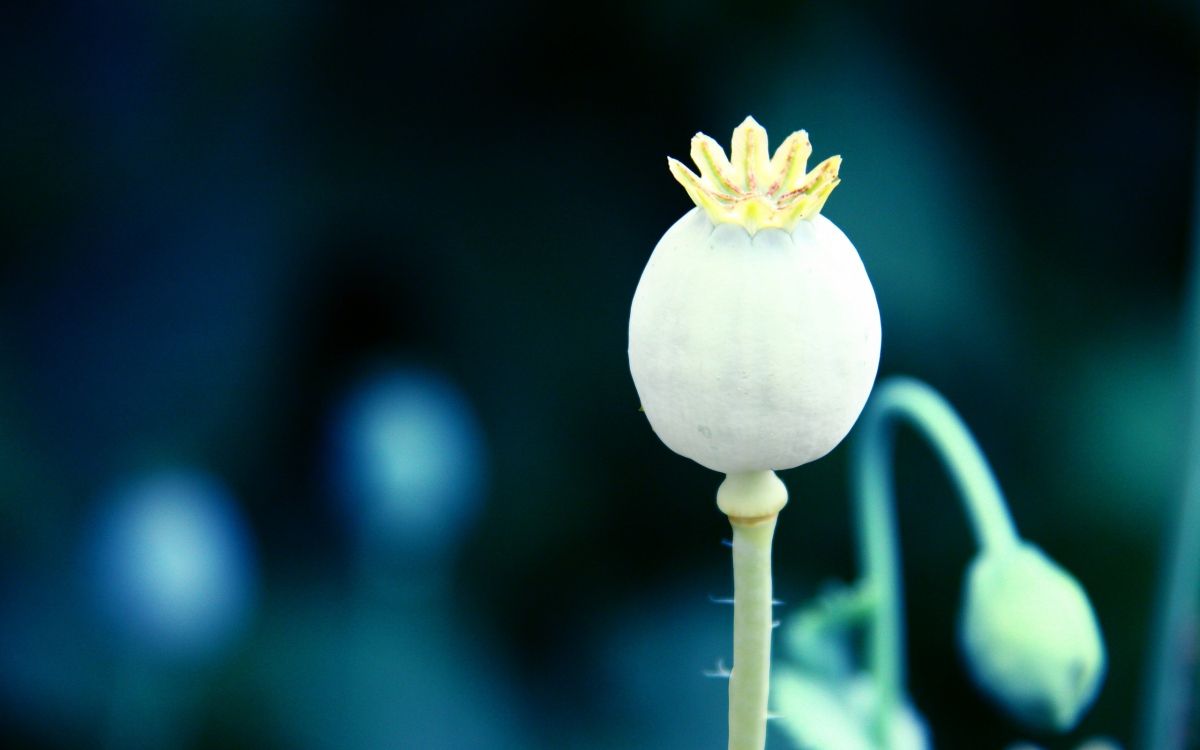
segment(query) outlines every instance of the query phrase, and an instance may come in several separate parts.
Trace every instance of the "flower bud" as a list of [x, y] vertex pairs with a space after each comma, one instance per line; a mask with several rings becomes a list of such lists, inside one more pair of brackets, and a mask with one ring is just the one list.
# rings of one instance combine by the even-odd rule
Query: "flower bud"
[[1014, 716], [1032, 727], [1065, 731], [1073, 726], [1097, 694], [1105, 667], [1105, 653], [1100, 630], [1086, 593], [1073, 577], [1032, 545], [1022, 543], [1004, 550], [983, 553], [971, 564], [966, 581], [964, 611], [960, 626], [960, 643], [969, 668], [979, 686]]

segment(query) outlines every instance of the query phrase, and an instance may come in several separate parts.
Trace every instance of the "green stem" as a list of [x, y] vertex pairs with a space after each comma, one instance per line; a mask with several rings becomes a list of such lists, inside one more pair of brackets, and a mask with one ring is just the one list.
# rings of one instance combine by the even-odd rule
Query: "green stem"
[[729, 750], [764, 750], [768, 701], [771, 640], [773, 626], [772, 603], [771, 544], [778, 512], [787, 504], [787, 489], [771, 470], [730, 473], [717, 490], [717, 506], [729, 517], [733, 530], [734, 605], [734, 650], [729, 692]]
[[772, 599], [771, 548], [777, 516], [773, 515], [751, 519], [730, 517], [733, 533], [732, 553], [734, 574], [734, 634], [733, 663], [729, 687], [729, 750], [762, 750], [765, 746], [772, 628]]
[[862, 565], [867, 585], [875, 598], [876, 612], [867, 649], [877, 692], [874, 732], [881, 746], [886, 724], [902, 693], [905, 680], [903, 602], [894, 507], [892, 457], [896, 422], [907, 421], [930, 443], [953, 480], [973, 528], [978, 544], [985, 550], [999, 550], [1019, 541], [996, 479], [972, 435], [952, 407], [931, 387], [911, 378], [893, 378], [879, 385], [860, 422], [860, 436], [854, 445], [853, 461]]
[[1168, 538], [1162, 563], [1162, 582], [1158, 597], [1153, 630], [1140, 740], [1143, 750], [1180, 750], [1185, 746], [1192, 687], [1186, 655], [1194, 646], [1197, 617], [1197, 600], [1200, 593], [1200, 154], [1198, 150], [1195, 176], [1192, 224], [1192, 255], [1185, 314], [1186, 379], [1185, 388], [1187, 416], [1184, 439], [1185, 470], [1177, 507], [1169, 519], [1166, 534]]

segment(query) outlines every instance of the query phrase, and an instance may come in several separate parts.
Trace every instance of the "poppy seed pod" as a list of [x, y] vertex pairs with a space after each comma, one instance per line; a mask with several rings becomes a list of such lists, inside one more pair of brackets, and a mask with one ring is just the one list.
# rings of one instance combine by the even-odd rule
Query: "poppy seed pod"
[[959, 640], [969, 667], [979, 686], [1012, 714], [1032, 727], [1062, 731], [1072, 728], [1097, 694], [1105, 669], [1105, 653], [1100, 630], [1086, 593], [1073, 577], [1032, 545], [1022, 543], [1003, 550], [983, 553], [969, 566]]
[[713, 140], [699, 133], [692, 141], [692, 156], [702, 174], [698, 176], [673, 159], [670, 168], [697, 205], [666, 232], [652, 253], [633, 298], [629, 331], [629, 361], [635, 385], [651, 427], [669, 448], [713, 470], [730, 473], [792, 468], [824, 456], [846, 436], [862, 409], [875, 379], [880, 353], [880, 319], [874, 292], [857, 252], [845, 235], [819, 212], [838, 180], [839, 157], [831, 157], [806, 174], [810, 146], [804, 130], [791, 135], [769, 159], [765, 132], [751, 117], [735, 130], [730, 159]]

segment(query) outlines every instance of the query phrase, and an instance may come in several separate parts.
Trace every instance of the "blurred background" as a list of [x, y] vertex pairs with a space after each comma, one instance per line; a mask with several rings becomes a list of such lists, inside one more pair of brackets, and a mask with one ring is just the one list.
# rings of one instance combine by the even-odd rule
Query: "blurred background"
[[[629, 301], [651, 249], [690, 202], [665, 169], [698, 129], [721, 141], [749, 113], [776, 139], [806, 127], [818, 158], [843, 154], [842, 182], [824, 211], [854, 240], [877, 290], [885, 330], [881, 374], [910, 373], [942, 390], [970, 423], [993, 463], [1021, 531], [1075, 573], [1091, 594], [1109, 646], [1109, 679], [1083, 726], [1068, 738], [1028, 737], [972, 689], [954, 649], [958, 594], [973, 545], [957, 502], [926, 448], [903, 438], [896, 463], [910, 628], [911, 693], [939, 748], [999, 748], [1022, 737], [1064, 749], [1091, 735], [1134, 738], [1163, 531], [1179, 490], [1183, 454], [1182, 312], [1200, 99], [1200, 10], [1192, 0], [1100, 3], [741, 3], [725, 0], [608, 3], [445, 2], [409, 8], [272, 2], [19, 4], [0, 13], [0, 732], [7, 748], [723, 748], [726, 683], [701, 674], [730, 653], [730, 611], [709, 601], [731, 590], [726, 521], [713, 504], [719, 477], [661, 446], [639, 411], [625, 356]], [[792, 607], [856, 570], [845, 448], [784, 476], [793, 498], [776, 536], [776, 594]]]

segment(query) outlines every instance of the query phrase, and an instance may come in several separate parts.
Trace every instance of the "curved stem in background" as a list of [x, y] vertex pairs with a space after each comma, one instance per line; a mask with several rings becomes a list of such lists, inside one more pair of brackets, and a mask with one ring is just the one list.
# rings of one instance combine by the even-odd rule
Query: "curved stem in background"
[[1192, 226], [1192, 257], [1187, 291], [1184, 332], [1186, 349], [1184, 398], [1187, 417], [1183, 442], [1185, 467], [1177, 511], [1169, 516], [1166, 528], [1161, 582], [1152, 634], [1140, 739], [1143, 750], [1182, 750], [1185, 745], [1192, 686], [1187, 654], [1193, 650], [1200, 635], [1197, 631], [1197, 613], [1200, 584], [1200, 142], [1198, 138]]
[[933, 389], [917, 380], [902, 377], [889, 379], [878, 386], [863, 415], [852, 457], [862, 569], [865, 581], [874, 598], [876, 610], [869, 639], [869, 660], [876, 686], [876, 739], [882, 740], [887, 720], [900, 698], [905, 680], [903, 604], [894, 504], [892, 460], [895, 427], [899, 421], [909, 422], [931, 444], [955, 485], [965, 507], [979, 546], [989, 552], [1017, 544], [1018, 538], [999, 487], [986, 460], [965, 424], [945, 399]]

